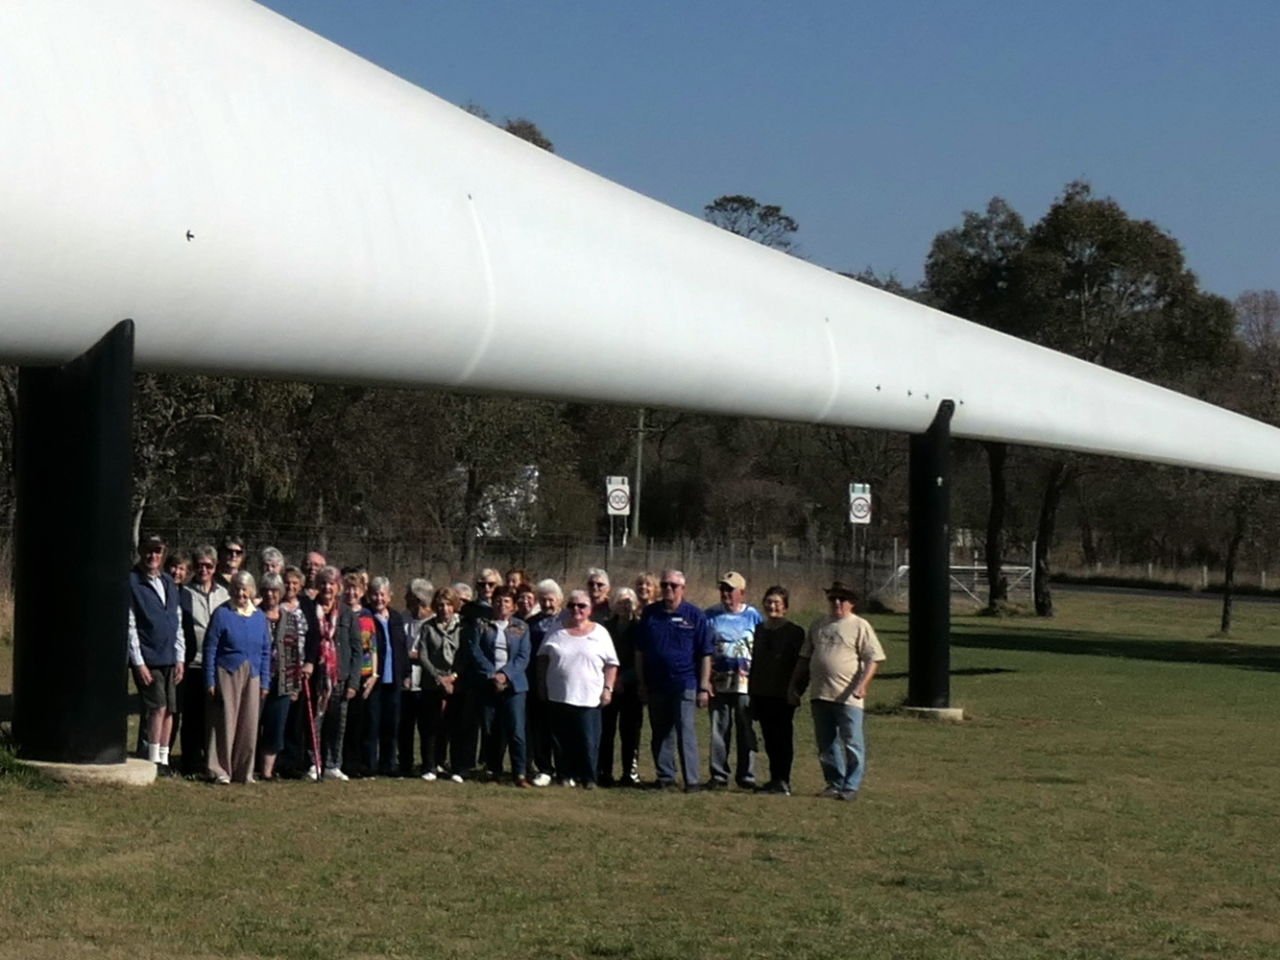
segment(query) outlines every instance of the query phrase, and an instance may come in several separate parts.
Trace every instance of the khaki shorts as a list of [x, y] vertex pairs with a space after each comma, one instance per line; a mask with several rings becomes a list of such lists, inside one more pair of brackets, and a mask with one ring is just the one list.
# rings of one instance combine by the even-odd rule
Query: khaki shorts
[[139, 692], [144, 710], [148, 714], [162, 708], [172, 714], [177, 713], [178, 703], [178, 694], [174, 666], [149, 667], [153, 682], [146, 686], [139, 686]]

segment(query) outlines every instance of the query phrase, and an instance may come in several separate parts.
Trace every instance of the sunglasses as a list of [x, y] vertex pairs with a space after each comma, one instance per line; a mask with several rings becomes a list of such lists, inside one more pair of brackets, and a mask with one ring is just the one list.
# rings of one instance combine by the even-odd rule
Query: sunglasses
[[580, 603], [571, 603], [567, 605], [570, 609], [581, 609], [583, 610], [590, 609], [590, 604], [584, 603], [578, 602]]
[[665, 589], [671, 589], [682, 588], [686, 584], [668, 581], [661, 581], [660, 586]]

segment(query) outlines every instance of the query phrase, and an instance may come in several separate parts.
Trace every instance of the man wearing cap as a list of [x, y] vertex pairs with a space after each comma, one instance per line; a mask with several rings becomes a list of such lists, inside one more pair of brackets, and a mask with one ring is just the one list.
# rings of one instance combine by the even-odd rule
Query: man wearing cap
[[797, 704], [806, 687], [810, 687], [810, 701], [820, 762], [827, 785], [821, 795], [847, 801], [856, 799], [865, 771], [865, 743], [863, 733], [863, 709], [869, 685], [885, 655], [872, 625], [854, 614], [857, 597], [853, 590], [837, 580], [826, 591], [830, 613], [814, 622], [801, 649], [790, 687], [790, 700]]
[[755, 789], [755, 754], [757, 747], [750, 711], [748, 687], [755, 630], [763, 619], [759, 611], [745, 602], [746, 580], [738, 571], [728, 571], [719, 578], [720, 603], [707, 609], [706, 616], [713, 636], [714, 648], [711, 659], [710, 742], [710, 786], [714, 789], [725, 789], [729, 778], [729, 751], [736, 735], [735, 780], [740, 788]]
[[710, 658], [713, 648], [711, 633], [703, 613], [697, 606], [684, 600], [685, 575], [679, 570], [665, 570], [660, 580], [661, 600], [646, 607], [638, 626], [636, 660], [640, 700], [648, 703], [652, 735], [652, 750], [659, 789], [675, 789], [677, 746], [687, 793], [700, 791], [699, 760], [694, 718], [696, 709], [707, 707], [710, 694]]
[[162, 773], [169, 774], [169, 746], [173, 730], [173, 718], [178, 706], [178, 687], [184, 674], [185, 644], [180, 621], [178, 588], [170, 576], [162, 571], [166, 545], [162, 537], [152, 536], [144, 539], [139, 546], [139, 561], [129, 576], [131, 602], [128, 626], [128, 655], [142, 703], [141, 714], [148, 760], [156, 764]]

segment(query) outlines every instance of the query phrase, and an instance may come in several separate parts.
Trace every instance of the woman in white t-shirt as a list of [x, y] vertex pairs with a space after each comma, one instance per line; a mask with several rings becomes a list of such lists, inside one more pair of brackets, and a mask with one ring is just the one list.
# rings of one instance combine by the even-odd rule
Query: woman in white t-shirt
[[590, 620], [592, 605], [587, 591], [573, 590], [565, 603], [563, 625], [548, 634], [538, 652], [538, 680], [552, 711], [554, 724], [568, 768], [562, 775], [588, 789], [594, 789], [601, 732], [601, 707], [610, 704], [619, 663], [611, 637], [606, 627]]

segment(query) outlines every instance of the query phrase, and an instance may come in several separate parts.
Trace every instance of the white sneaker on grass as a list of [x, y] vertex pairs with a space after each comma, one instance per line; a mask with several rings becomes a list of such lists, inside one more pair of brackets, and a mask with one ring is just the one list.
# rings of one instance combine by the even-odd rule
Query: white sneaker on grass
[[551, 784], [551, 776], [544, 772], [539, 772], [531, 781], [534, 787], [545, 787]]
[[464, 778], [458, 773], [453, 773], [448, 778], [450, 782], [457, 783], [464, 783]]
[[420, 776], [422, 780], [428, 782], [433, 782], [438, 779], [436, 774], [432, 771], [428, 771]]
[[349, 781], [350, 778], [338, 767], [329, 767], [324, 770], [324, 779], [328, 780], [344, 782]]
[[311, 765], [304, 776], [308, 781], [315, 782], [320, 779], [320, 773], [316, 765]]

